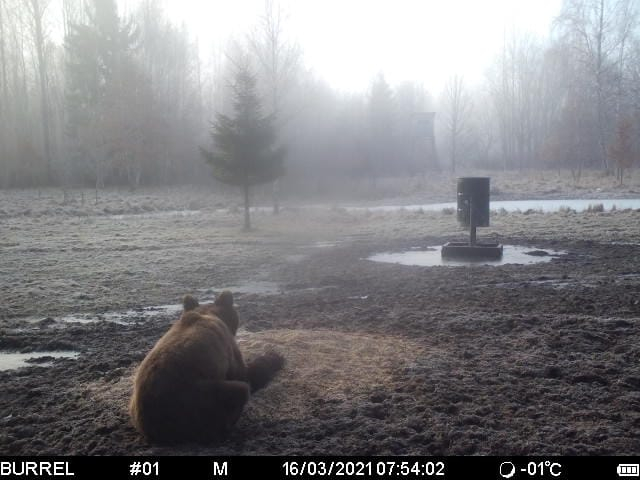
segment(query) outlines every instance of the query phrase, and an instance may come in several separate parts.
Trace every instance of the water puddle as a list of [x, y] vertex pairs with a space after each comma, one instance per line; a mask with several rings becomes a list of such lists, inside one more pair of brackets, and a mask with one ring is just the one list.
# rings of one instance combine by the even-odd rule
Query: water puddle
[[389, 252], [374, 254], [366, 259], [377, 262], [390, 263], [412, 266], [479, 266], [484, 265], [495, 266], [509, 264], [521, 264], [525, 265], [537, 263], [549, 262], [551, 259], [566, 253], [562, 251], [548, 250], [542, 250], [529, 247], [515, 246], [505, 245], [502, 258], [498, 260], [482, 260], [478, 261], [456, 260], [443, 259], [441, 255], [441, 246], [431, 247], [420, 250], [413, 250], [401, 252]]
[[[614, 207], [619, 210], [624, 209], [640, 209], [640, 198], [633, 199], [573, 199], [551, 200], [529, 200], [507, 201], [491, 201], [490, 206], [491, 210], [504, 210], [508, 212], [525, 212], [531, 210], [545, 212], [556, 212], [565, 209], [570, 209], [580, 212], [588, 210], [590, 206], [602, 205], [604, 210], [610, 210]], [[440, 211], [446, 209], [452, 209], [455, 211], [458, 205], [454, 202], [447, 202], [445, 203], [405, 205], [392, 205], [368, 207], [346, 207], [348, 211], [394, 212], [399, 211]]]
[[[530, 210], [544, 212], [555, 212], [565, 209], [570, 209], [580, 212], [587, 210], [591, 207], [598, 205], [602, 205], [605, 212], [614, 208], [619, 210], [628, 209], [640, 209], [640, 198], [628, 198], [626, 199], [553, 199], [535, 200], [491, 201], [490, 206], [491, 210], [503, 210], [509, 212], [525, 212]], [[349, 212], [363, 212], [368, 211], [372, 212], [423, 211], [441, 211], [445, 209], [456, 209], [458, 205], [454, 202], [444, 202], [425, 204], [362, 206], [332, 207], [325, 205], [308, 205], [296, 207], [296, 209], [309, 210], [322, 210], [339, 208]], [[168, 211], [131, 213], [122, 214], [114, 213], [105, 213], [111, 218], [121, 220], [125, 219], [146, 218], [188, 217], [202, 214], [202, 210], [172, 210]], [[273, 207], [257, 206], [250, 209], [253, 213], [271, 213]], [[215, 213], [227, 213], [231, 211], [241, 211], [242, 208], [225, 207], [216, 209]], [[336, 246], [335, 242], [317, 242], [311, 246], [319, 248]]]
[[71, 323], [82, 323], [84, 324], [102, 322], [109, 322], [124, 325], [128, 325], [135, 321], [145, 320], [160, 315], [175, 315], [182, 311], [182, 305], [176, 304], [174, 305], [163, 305], [146, 307], [138, 309], [132, 309], [124, 311], [108, 312], [97, 314], [75, 314], [58, 317], [57, 321], [64, 324]]
[[11, 352], [0, 352], [0, 371], [10, 370], [30, 366], [34, 366], [47, 367], [52, 365], [55, 358], [63, 358], [76, 359], [80, 352], [72, 351], [44, 351], [42, 352], [19, 353]]
[[267, 281], [248, 281], [235, 285], [230, 285], [223, 288], [214, 288], [211, 290], [216, 291], [228, 290], [235, 294], [275, 295], [282, 293], [284, 291], [280, 285], [275, 282]]
[[342, 242], [337, 241], [333, 242], [327, 241], [318, 241], [308, 246], [311, 248], [332, 248], [337, 246]]
[[[101, 313], [82, 313], [65, 315], [57, 317], [26, 317], [21, 320], [28, 325], [39, 325], [35, 328], [49, 327], [56, 328], [66, 327], [74, 323], [85, 324], [91, 324], [103, 322], [108, 322], [123, 325], [129, 325], [137, 321], [144, 321], [160, 315], [165, 316], [173, 316], [182, 311], [182, 304], [176, 304], [174, 305], [161, 305], [121, 311], [113, 311]], [[11, 330], [17, 332], [26, 330], [23, 327]]]
[[586, 288], [594, 288], [598, 285], [589, 283], [579, 282], [572, 280], [550, 279], [546, 280], [537, 280], [513, 282], [504, 282], [489, 284], [476, 285], [477, 288], [500, 288], [510, 290], [519, 290], [525, 287], [530, 286], [548, 287], [557, 290], [562, 290], [570, 288], [575, 288], [578, 286]]
[[151, 212], [132, 213], [126, 214], [106, 214], [113, 219], [121, 220], [128, 219], [139, 219], [154, 218], [177, 217], [187, 217], [201, 214], [201, 210], [169, 210], [171, 211]]
[[[112, 311], [100, 313], [84, 313], [72, 314], [56, 317], [28, 317], [21, 320], [29, 325], [38, 325], [34, 328], [50, 327], [55, 328], [65, 327], [75, 323], [84, 324], [90, 324], [102, 322], [108, 322], [123, 325], [129, 325], [136, 322], [145, 321], [159, 316], [166, 317], [178, 317], [184, 307], [180, 303], [165, 305], [158, 305], [120, 311]], [[262, 295], [275, 295], [283, 293], [283, 288], [275, 282], [263, 281], [251, 281], [235, 285], [230, 285], [223, 288], [212, 288], [200, 289], [197, 296], [201, 304], [210, 303], [216, 300], [212, 292], [220, 292], [224, 290], [229, 290], [235, 295], [251, 294]], [[11, 330], [16, 332], [24, 331], [23, 327]]]

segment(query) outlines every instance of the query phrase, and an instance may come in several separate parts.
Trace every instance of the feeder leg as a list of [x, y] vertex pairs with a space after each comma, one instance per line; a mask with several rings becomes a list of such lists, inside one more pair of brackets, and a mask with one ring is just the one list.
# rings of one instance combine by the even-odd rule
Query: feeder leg
[[469, 202], [469, 209], [470, 231], [470, 240], [469, 244], [472, 246], [476, 244], [476, 225], [474, 211], [474, 206], [470, 197]]

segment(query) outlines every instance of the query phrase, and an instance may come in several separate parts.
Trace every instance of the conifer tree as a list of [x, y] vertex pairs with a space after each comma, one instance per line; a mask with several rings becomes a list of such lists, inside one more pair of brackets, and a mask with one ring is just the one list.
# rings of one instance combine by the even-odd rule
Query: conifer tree
[[261, 102], [256, 92], [256, 79], [248, 63], [238, 64], [232, 88], [234, 100], [233, 104], [234, 114], [233, 118], [221, 113], [216, 114], [216, 121], [212, 123], [211, 134], [215, 150], [211, 151], [201, 147], [201, 152], [206, 161], [212, 168], [213, 177], [224, 183], [242, 187], [244, 199], [244, 230], [251, 229], [250, 216], [250, 187], [272, 181], [282, 176], [285, 151], [283, 147], [276, 145], [277, 134], [274, 115], [263, 115]]

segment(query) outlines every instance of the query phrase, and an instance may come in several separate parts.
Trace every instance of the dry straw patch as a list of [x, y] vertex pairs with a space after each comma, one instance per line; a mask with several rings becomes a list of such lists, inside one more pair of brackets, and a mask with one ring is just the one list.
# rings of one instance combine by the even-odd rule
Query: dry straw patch
[[114, 381], [103, 379], [96, 381], [87, 383], [84, 390], [89, 397], [95, 401], [102, 404], [100, 408], [116, 409], [124, 412], [128, 412], [128, 404], [132, 393], [134, 368], [130, 368], [121, 377]]
[[[400, 367], [414, 363], [421, 355], [423, 348], [422, 344], [397, 336], [343, 332], [324, 330], [268, 330], [260, 332], [238, 332], [238, 343], [247, 361], [269, 349], [277, 350], [286, 357], [286, 365], [273, 382], [253, 397], [246, 408], [246, 414], [255, 417], [302, 419], [309, 415], [313, 402], [319, 399], [326, 401], [347, 401], [366, 396], [378, 388], [387, 388], [392, 382], [393, 371]], [[126, 412], [131, 393], [134, 369], [130, 368], [118, 379], [103, 379], [85, 384], [85, 393], [98, 404]]]
[[344, 401], [368, 395], [377, 388], [387, 388], [392, 382], [392, 374], [397, 368], [414, 363], [421, 355], [423, 348], [421, 344], [396, 336], [359, 333], [352, 333], [324, 330], [270, 330], [240, 335], [238, 344], [248, 360], [261, 353], [267, 348], [272, 348], [282, 353], [286, 359], [286, 365], [275, 381], [250, 401], [247, 414], [254, 416], [267, 415], [273, 417], [300, 419], [308, 416], [314, 401]]

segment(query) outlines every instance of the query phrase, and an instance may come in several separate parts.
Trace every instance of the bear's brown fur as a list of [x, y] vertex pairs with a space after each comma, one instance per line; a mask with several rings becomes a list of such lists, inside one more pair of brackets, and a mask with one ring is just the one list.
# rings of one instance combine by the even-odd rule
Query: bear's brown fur
[[133, 392], [129, 408], [133, 425], [152, 443], [208, 442], [222, 438], [238, 419], [251, 392], [265, 385], [283, 365], [283, 357], [276, 353], [266, 353], [247, 366], [234, 339], [238, 326], [238, 319], [231, 292], [226, 291], [221, 293], [213, 304], [199, 305], [197, 300], [188, 294], [184, 299], [182, 315], [149, 352], [136, 371]]

